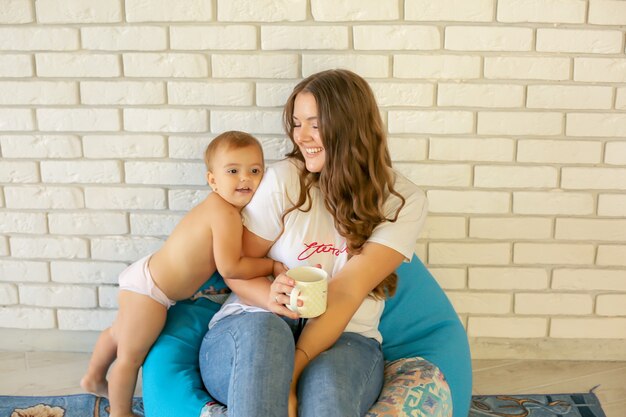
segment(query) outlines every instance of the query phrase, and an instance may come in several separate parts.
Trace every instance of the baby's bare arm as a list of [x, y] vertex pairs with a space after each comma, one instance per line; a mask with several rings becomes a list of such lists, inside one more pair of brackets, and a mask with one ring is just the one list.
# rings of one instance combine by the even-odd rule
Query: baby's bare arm
[[274, 261], [268, 258], [255, 258], [242, 256], [242, 241], [243, 227], [240, 212], [228, 203], [222, 201], [221, 204], [217, 204], [213, 213], [211, 213], [213, 238], [213, 249], [216, 266], [219, 272], [224, 278], [235, 279], [248, 279], [272, 274], [274, 269]]

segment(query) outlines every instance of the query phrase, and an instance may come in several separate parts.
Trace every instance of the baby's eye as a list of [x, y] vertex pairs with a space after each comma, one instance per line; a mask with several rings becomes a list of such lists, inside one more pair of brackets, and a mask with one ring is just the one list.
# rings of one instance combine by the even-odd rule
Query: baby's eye
[[233, 168], [231, 170], [230, 168], [227, 172], [227, 173], [231, 174], [235, 174], [239, 171], [237, 169]]
[[261, 173], [261, 170], [258, 168], [254, 168], [250, 171], [254, 174], [258, 174]]

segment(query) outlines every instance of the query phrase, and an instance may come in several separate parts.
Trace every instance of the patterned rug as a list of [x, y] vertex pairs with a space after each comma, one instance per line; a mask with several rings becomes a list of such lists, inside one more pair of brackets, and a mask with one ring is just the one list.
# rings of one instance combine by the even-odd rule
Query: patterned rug
[[[584, 394], [524, 395], [477, 395], [473, 397], [469, 417], [486, 417], [490, 416], [507, 417], [606, 417], [596, 396], [592, 393]], [[0, 417], [109, 417], [109, 405], [106, 399], [87, 394], [43, 397], [11, 396], [0, 396]], [[140, 416], [144, 416], [143, 404], [140, 398], [134, 398], [133, 411]]]

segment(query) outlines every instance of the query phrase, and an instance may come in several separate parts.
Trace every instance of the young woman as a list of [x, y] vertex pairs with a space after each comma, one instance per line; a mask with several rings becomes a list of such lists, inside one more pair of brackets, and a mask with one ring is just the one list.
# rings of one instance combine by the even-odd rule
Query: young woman
[[[299, 265], [319, 265], [329, 273], [328, 306], [325, 314], [305, 322], [285, 306], [295, 282], [283, 273], [272, 282], [264, 278], [244, 282], [226, 281], [235, 294], [214, 318], [200, 350], [200, 366], [204, 383], [210, 395], [227, 406], [229, 417], [254, 416], [363, 416], [376, 401], [383, 385], [384, 360], [381, 349], [382, 337], [378, 327], [387, 297], [394, 294], [397, 283], [396, 268], [404, 261], [410, 260], [427, 212], [425, 194], [392, 168], [382, 121], [371, 88], [361, 77], [347, 70], [330, 70], [310, 76], [296, 86], [286, 104], [284, 114], [285, 129], [294, 146], [288, 158], [269, 167], [256, 195], [244, 211], [244, 253], [248, 256], [268, 256], [292, 268]], [[450, 402], [449, 393], [440, 400]]]

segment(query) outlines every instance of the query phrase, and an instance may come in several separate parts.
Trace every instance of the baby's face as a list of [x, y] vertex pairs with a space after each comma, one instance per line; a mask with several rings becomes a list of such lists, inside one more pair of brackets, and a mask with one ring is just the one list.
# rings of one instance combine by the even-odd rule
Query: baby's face
[[208, 173], [209, 184], [222, 198], [232, 205], [240, 209], [247, 205], [260, 184], [264, 170], [264, 164], [261, 150], [255, 146], [248, 146], [243, 148], [229, 149], [227, 148], [218, 150], [212, 163], [213, 171]]

